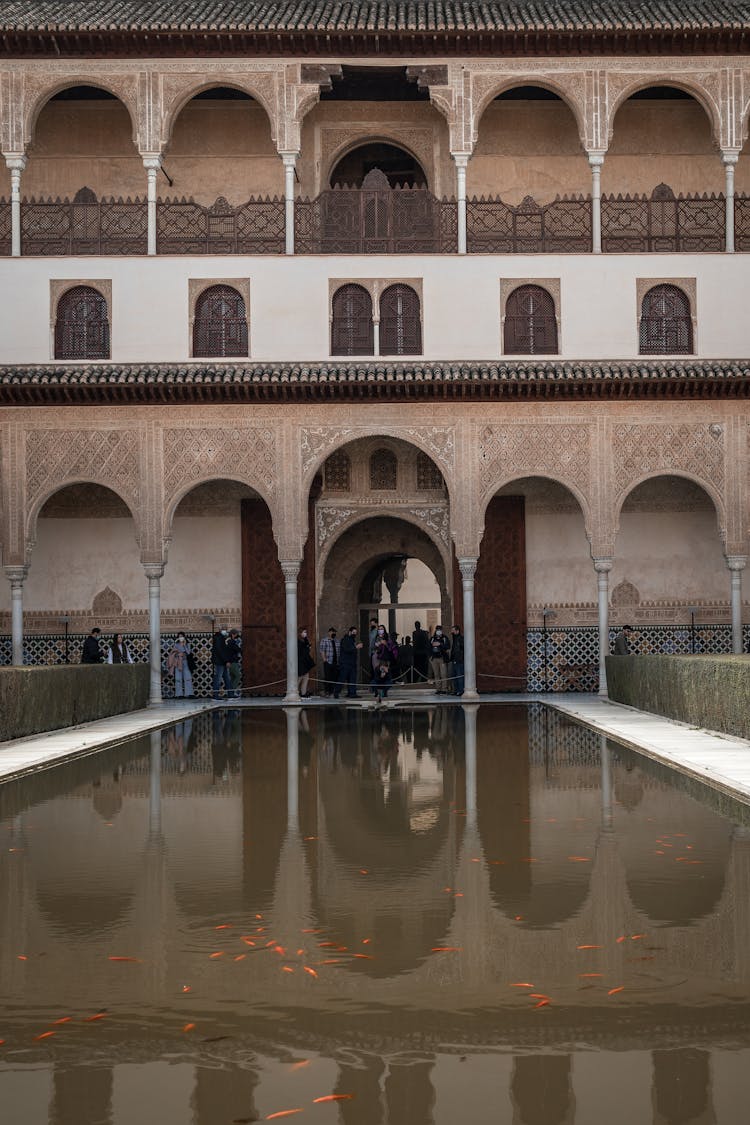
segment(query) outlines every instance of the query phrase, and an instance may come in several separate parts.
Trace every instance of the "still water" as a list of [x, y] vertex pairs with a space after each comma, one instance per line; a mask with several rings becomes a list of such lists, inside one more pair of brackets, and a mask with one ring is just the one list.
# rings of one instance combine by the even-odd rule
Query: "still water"
[[750, 1100], [750, 810], [707, 792], [537, 705], [471, 708], [214, 712], [108, 752], [0, 788], [0, 1120], [15, 1125], [225, 1125], [291, 1117], [315, 1125], [745, 1125]]

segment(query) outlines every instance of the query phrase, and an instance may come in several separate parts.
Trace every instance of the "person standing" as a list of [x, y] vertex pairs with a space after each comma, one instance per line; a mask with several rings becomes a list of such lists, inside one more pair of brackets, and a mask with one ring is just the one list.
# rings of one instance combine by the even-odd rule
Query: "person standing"
[[339, 675], [339, 655], [340, 643], [337, 639], [335, 627], [330, 627], [327, 636], [320, 641], [319, 651], [323, 662], [323, 695], [327, 697], [334, 694]]
[[453, 690], [458, 697], [463, 695], [465, 686], [464, 641], [460, 626], [454, 624], [451, 630], [451, 644], [450, 655], [452, 682]]
[[82, 649], [81, 660], [81, 664], [98, 664], [102, 663], [102, 656], [100, 648], [100, 644], [101, 630], [97, 627], [93, 627], [88, 637], [84, 640]]
[[421, 627], [420, 621], [415, 621], [412, 635], [412, 639], [414, 654], [414, 659], [413, 663], [417, 681], [426, 681], [428, 677], [428, 664], [430, 652], [429, 637], [428, 632]]
[[308, 688], [310, 671], [315, 667], [315, 662], [312, 656], [311, 645], [306, 628], [300, 628], [298, 636], [298, 689], [300, 697], [305, 698], [309, 696]]
[[434, 635], [429, 639], [430, 669], [437, 695], [447, 693], [447, 668], [450, 647], [448, 639], [443, 633], [442, 626], [436, 625]]
[[110, 665], [115, 664], [133, 663], [129, 649], [124, 639], [123, 635], [118, 633], [110, 643], [108, 647], [106, 663]]
[[351, 626], [340, 644], [339, 661], [339, 681], [334, 692], [334, 697], [339, 698], [342, 687], [347, 685], [347, 698], [357, 698], [357, 666], [359, 654], [363, 647], [362, 642], [357, 641], [357, 626]]
[[227, 648], [229, 657], [228, 664], [228, 668], [230, 681], [231, 695], [235, 698], [239, 698], [241, 693], [241, 638], [240, 631], [235, 628], [231, 628], [227, 640]]
[[630, 638], [632, 631], [631, 625], [624, 625], [622, 629], [615, 639], [613, 650], [613, 655], [630, 655]]
[[194, 693], [192, 678], [191, 662], [192, 651], [184, 633], [179, 633], [177, 638], [167, 657], [167, 669], [174, 674], [174, 690], [175, 698], [188, 697], [192, 698]]
[[412, 685], [414, 681], [414, 651], [411, 638], [407, 633], [403, 638], [403, 642], [399, 652], [399, 672], [404, 676], [404, 681]]
[[223, 682], [226, 697], [228, 698], [231, 688], [228, 666], [229, 662], [229, 653], [227, 645], [228, 630], [223, 627], [214, 634], [212, 642], [211, 659], [213, 670], [212, 697], [216, 699], [220, 699], [220, 687]]

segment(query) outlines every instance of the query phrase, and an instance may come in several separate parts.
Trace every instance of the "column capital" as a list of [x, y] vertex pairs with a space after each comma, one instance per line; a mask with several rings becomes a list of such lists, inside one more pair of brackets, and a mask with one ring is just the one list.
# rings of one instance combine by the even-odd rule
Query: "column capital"
[[279, 560], [284, 577], [286, 583], [296, 583], [301, 567], [301, 560]]
[[2, 567], [6, 576], [12, 585], [21, 585], [25, 580], [28, 575], [29, 565], [10, 565]]
[[600, 169], [604, 164], [606, 152], [602, 150], [593, 150], [587, 152], [587, 157], [589, 164], [592, 169]]
[[736, 149], [721, 149], [721, 156], [722, 162], [725, 166], [732, 165], [736, 165], [738, 162], [740, 150]]
[[294, 168], [297, 160], [300, 154], [299, 151], [280, 151], [279, 154], [285, 167], [289, 167]]
[[470, 159], [472, 154], [469, 152], [451, 152], [451, 156], [458, 168], [466, 168]]
[[25, 170], [27, 163], [27, 156], [22, 153], [13, 153], [9, 154], [5, 154], [5, 160], [7, 168], [12, 171], [21, 172]]
[[162, 563], [144, 563], [143, 565], [145, 574], [149, 581], [160, 580], [164, 573], [165, 565], [162, 561]]
[[457, 558], [459, 569], [463, 579], [469, 579], [474, 578], [478, 561], [478, 558], [473, 556], [465, 556]]
[[614, 564], [614, 558], [605, 556], [606, 557], [594, 557], [592, 561], [593, 561], [594, 568], [597, 573], [608, 573], [612, 568]]
[[159, 153], [149, 153], [147, 154], [142, 154], [142, 160], [144, 169], [158, 171], [162, 165], [162, 155]]
[[748, 560], [748, 556], [744, 555], [726, 555], [725, 557], [727, 568], [731, 571], [741, 571], [746, 567]]

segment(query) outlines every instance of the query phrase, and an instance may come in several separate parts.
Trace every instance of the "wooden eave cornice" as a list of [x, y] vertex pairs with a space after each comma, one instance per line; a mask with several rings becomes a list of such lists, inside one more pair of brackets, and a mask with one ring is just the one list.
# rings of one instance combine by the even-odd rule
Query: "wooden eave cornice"
[[4, 32], [0, 38], [0, 49], [6, 59], [39, 58], [276, 57], [359, 57], [363, 58], [420, 57], [551, 57], [592, 56], [743, 55], [750, 52], [750, 28], [732, 28], [685, 30], [622, 29], [617, 31], [538, 31], [519, 32], [476, 30], [454, 31], [416, 31], [358, 30], [324, 31], [138, 30], [126, 31], [44, 30]]
[[296, 364], [215, 363], [194, 361], [188, 364], [108, 364], [25, 366], [0, 366], [0, 407], [105, 405], [243, 403], [334, 403], [451, 401], [455, 402], [612, 400], [616, 401], [750, 399], [750, 361], [640, 362], [590, 362], [532, 361], [379, 363], [375, 361]]

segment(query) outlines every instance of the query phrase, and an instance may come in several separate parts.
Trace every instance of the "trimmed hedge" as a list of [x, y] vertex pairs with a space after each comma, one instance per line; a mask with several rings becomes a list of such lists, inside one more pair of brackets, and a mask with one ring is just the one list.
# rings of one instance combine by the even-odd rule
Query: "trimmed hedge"
[[0, 667], [0, 742], [34, 734], [77, 725], [81, 723], [146, 707], [148, 701], [150, 669], [147, 664], [128, 665], [71, 665], [44, 667]]
[[640, 656], [609, 656], [606, 661], [608, 692], [610, 699], [642, 710], [682, 721], [688, 724], [750, 739], [750, 656]]

